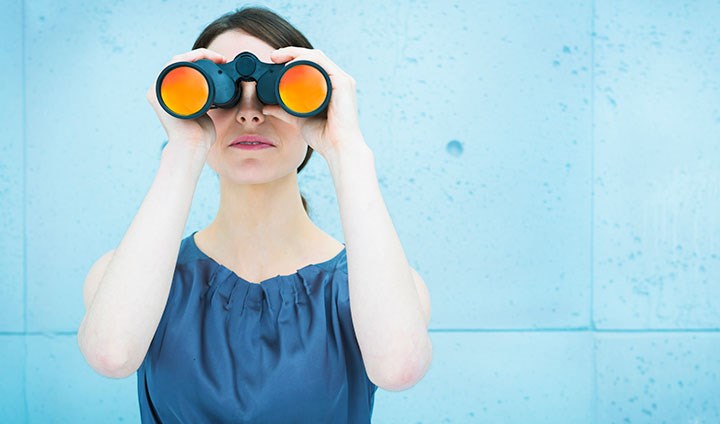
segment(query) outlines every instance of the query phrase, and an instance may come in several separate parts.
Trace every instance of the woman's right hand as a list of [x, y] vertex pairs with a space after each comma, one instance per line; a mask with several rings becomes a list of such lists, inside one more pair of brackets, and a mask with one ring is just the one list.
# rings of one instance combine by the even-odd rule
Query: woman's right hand
[[[168, 143], [181, 144], [186, 147], [199, 148], [204, 148], [207, 152], [216, 140], [216, 133], [213, 121], [206, 113], [194, 119], [182, 119], [174, 117], [165, 111], [159, 103], [156, 93], [156, 84], [155, 81], [146, 93], [146, 98], [155, 111], [168, 136]], [[174, 56], [162, 69], [173, 63], [183, 61], [194, 62], [200, 59], [208, 59], [219, 64], [224, 64], [229, 60], [222, 55], [205, 48], [199, 48], [194, 50]]]

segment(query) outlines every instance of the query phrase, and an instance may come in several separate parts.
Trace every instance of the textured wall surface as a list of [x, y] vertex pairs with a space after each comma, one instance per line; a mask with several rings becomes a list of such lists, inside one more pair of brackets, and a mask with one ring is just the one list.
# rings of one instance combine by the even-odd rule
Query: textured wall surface
[[[375, 154], [381, 189], [410, 263], [423, 276], [432, 297], [433, 364], [423, 380], [406, 392], [377, 391], [373, 423], [720, 423], [720, 25], [720, 1], [661, 2], [608, 0], [564, 1], [363, 1], [262, 2], [289, 20], [357, 82], [359, 115], [365, 139]], [[77, 347], [76, 332], [83, 316], [82, 285], [92, 262], [120, 242], [155, 177], [165, 133], [144, 96], [164, 64], [174, 55], [188, 50], [206, 23], [243, 3], [224, 1], [97, 1], [3, 0], [1, 33], [0, 198], [0, 422], [69, 423], [139, 422], [135, 377], [111, 380], [93, 372]], [[316, 153], [298, 179], [315, 222], [339, 240], [344, 240], [333, 184], [323, 158]], [[184, 237], [210, 223], [219, 195], [214, 173], [207, 165], [199, 181]]]

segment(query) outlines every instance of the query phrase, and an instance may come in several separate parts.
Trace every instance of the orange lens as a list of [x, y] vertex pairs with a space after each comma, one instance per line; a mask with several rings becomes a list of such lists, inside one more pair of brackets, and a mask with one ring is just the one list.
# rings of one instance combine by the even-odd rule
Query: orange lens
[[201, 110], [208, 100], [209, 90], [208, 84], [205, 78], [201, 72], [194, 68], [186, 66], [180, 66], [171, 70], [165, 75], [161, 84], [160, 92], [162, 100], [169, 109], [179, 115], [191, 115]]
[[316, 68], [309, 65], [302, 64], [296, 65], [286, 71], [282, 76], [279, 83], [279, 94], [282, 101], [289, 109], [299, 113], [309, 113], [319, 108], [325, 100], [328, 90], [327, 83], [322, 73]]

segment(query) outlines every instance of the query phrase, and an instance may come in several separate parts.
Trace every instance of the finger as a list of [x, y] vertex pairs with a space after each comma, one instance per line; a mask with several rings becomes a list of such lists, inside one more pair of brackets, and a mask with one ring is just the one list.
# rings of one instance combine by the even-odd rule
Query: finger
[[184, 58], [183, 60], [193, 61], [205, 58], [213, 61], [217, 63], [227, 62], [227, 57], [215, 51], [205, 48], [199, 48], [179, 55]]
[[271, 58], [277, 61], [284, 60], [288, 60], [293, 59], [301, 54], [306, 54], [315, 49], [310, 49], [294, 46], [285, 46], [277, 49], [271, 52]]
[[266, 105], [262, 107], [262, 112], [266, 117], [271, 116], [292, 125], [297, 125], [298, 118], [286, 112], [281, 106], [277, 105]]
[[169, 64], [185, 61], [189, 62], [193, 62], [202, 59], [208, 59], [216, 63], [225, 63], [229, 60], [227, 57], [219, 53], [209, 49], [205, 48], [199, 48], [194, 50], [173, 56], [170, 62], [167, 63], [166, 66], [171, 65]]
[[293, 46], [288, 46], [276, 50], [271, 53], [271, 59], [277, 63], [282, 63], [286, 62], [285, 65], [289, 64], [298, 60], [308, 60], [316, 63], [322, 67], [327, 72], [329, 76], [343, 76], [347, 75], [321, 51], [317, 49], [310, 49]]

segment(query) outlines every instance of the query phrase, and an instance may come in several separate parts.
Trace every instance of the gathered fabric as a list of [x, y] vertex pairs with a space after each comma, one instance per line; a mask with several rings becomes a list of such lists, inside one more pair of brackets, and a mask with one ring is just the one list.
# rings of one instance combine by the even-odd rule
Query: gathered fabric
[[352, 324], [348, 286], [346, 252], [345, 247], [333, 258], [321, 263], [307, 265], [291, 275], [278, 275], [257, 283], [249, 282], [200, 251], [193, 238], [197, 231], [182, 240], [172, 283], [164, 311], [145, 358], [137, 372], [139, 407], [143, 423], [370, 423], [377, 386], [368, 378]]

